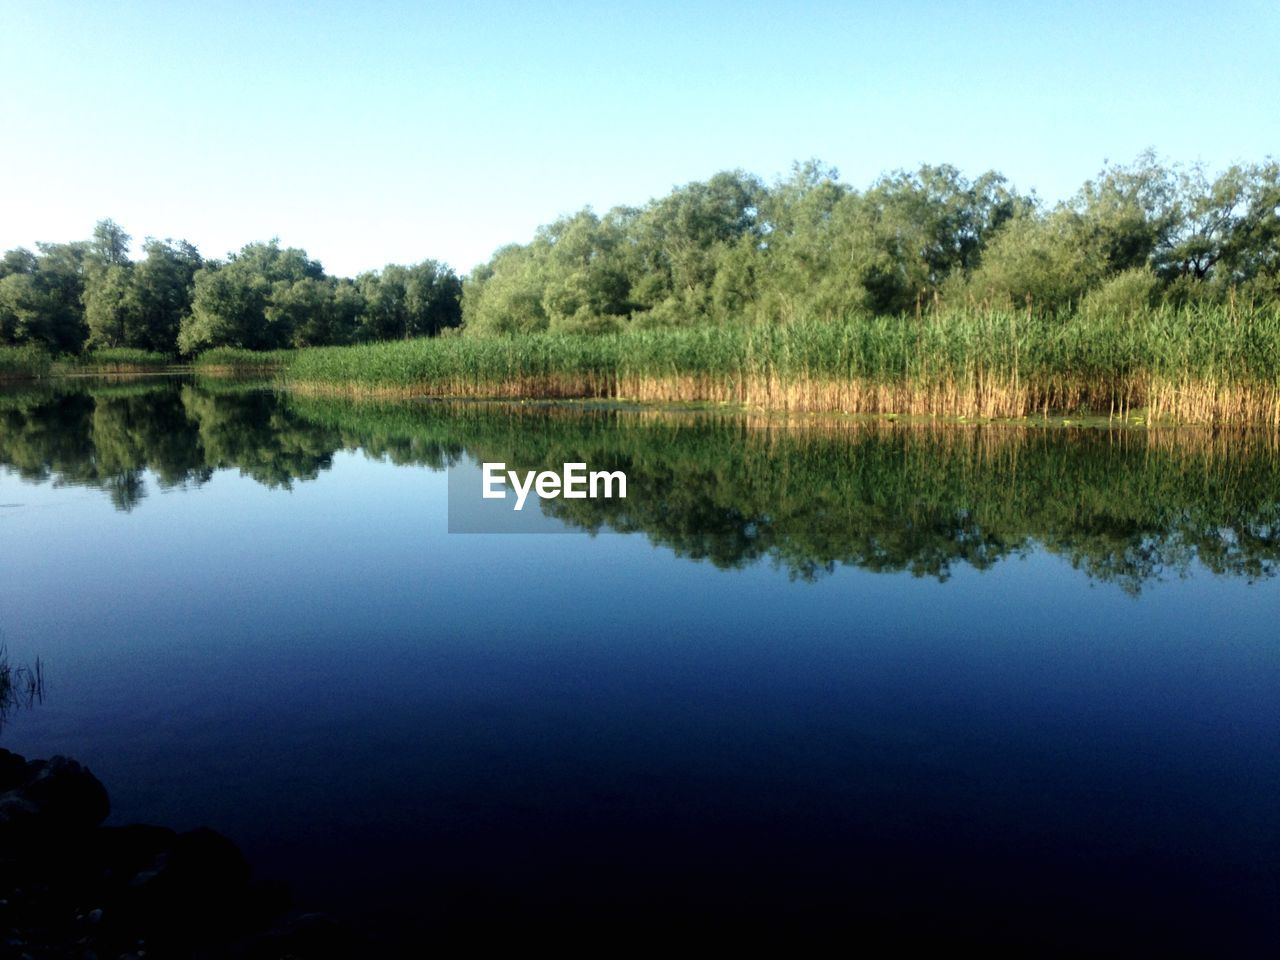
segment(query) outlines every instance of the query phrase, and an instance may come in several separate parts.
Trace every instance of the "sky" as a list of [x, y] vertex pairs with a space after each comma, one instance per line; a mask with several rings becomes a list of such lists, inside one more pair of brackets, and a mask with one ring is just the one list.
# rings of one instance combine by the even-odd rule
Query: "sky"
[[366, 3], [0, 2], [0, 249], [88, 237], [96, 220], [111, 217], [135, 237], [187, 238], [210, 258], [271, 237], [302, 248], [339, 276], [432, 257], [465, 273], [505, 243], [528, 241], [537, 226], [578, 209], [638, 205], [679, 185], [739, 167], [773, 181], [799, 160], [818, 157], [859, 188], [886, 171], [946, 161], [971, 176], [993, 168], [1049, 201], [1066, 198], [1107, 161], [1127, 162], [1149, 147], [1168, 160], [1220, 168], [1280, 154], [1280, 5], [1268, 0], [1217, 3], [815, 3], [683, 2]]

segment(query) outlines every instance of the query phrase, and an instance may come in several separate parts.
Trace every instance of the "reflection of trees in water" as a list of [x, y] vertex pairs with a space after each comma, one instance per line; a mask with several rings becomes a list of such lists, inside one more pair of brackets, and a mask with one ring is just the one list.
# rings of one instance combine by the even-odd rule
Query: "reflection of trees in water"
[[630, 480], [627, 500], [552, 500], [542, 509], [582, 529], [641, 532], [680, 555], [735, 569], [767, 560], [803, 579], [815, 579], [842, 564], [947, 579], [958, 566], [984, 569], [1041, 545], [1092, 577], [1111, 581], [1134, 593], [1147, 581], [1185, 573], [1196, 559], [1219, 574], [1257, 578], [1273, 575], [1280, 560], [1280, 461], [1273, 437], [1093, 430], [1067, 431], [1006, 427], [904, 426], [880, 422], [794, 429], [763, 418], [695, 416], [529, 406], [362, 405], [293, 400], [307, 418], [342, 430], [345, 445], [411, 463], [413, 450], [433, 453], [417, 461], [438, 465], [439, 451], [459, 442], [476, 460], [502, 460], [514, 469], [560, 469], [563, 462], [584, 461], [594, 469], [623, 469]]
[[982, 569], [1041, 545], [1089, 575], [1136, 592], [1145, 582], [1186, 572], [1196, 560], [1217, 573], [1252, 578], [1272, 576], [1280, 562], [1280, 460], [1273, 437], [1098, 430], [1060, 431], [1005, 427], [904, 426], [878, 422], [790, 428], [767, 419], [541, 406], [416, 404], [366, 405], [279, 396], [271, 391], [172, 383], [84, 388], [0, 397], [0, 460], [31, 480], [89, 484], [106, 490], [120, 509], [131, 509], [144, 495], [143, 471], [150, 470], [161, 487], [202, 484], [218, 469], [234, 468], [264, 484], [283, 488], [327, 470], [337, 449], [356, 449], [397, 464], [445, 468], [465, 456], [506, 462], [513, 469], [556, 469], [569, 460], [628, 473], [627, 500], [548, 500], [543, 509], [581, 529], [640, 532], [679, 555], [730, 569], [769, 561], [801, 579], [814, 579], [843, 565], [947, 579], [958, 566]]
[[332, 455], [340, 445], [334, 432], [302, 420], [275, 394], [266, 390], [212, 392], [187, 385], [181, 392], [181, 407], [190, 423], [196, 427], [206, 466], [210, 470], [234, 468], [268, 487], [290, 489], [295, 480], [312, 480], [332, 465]]
[[338, 443], [334, 433], [300, 421], [270, 392], [241, 390], [207, 391], [190, 384], [171, 382], [151, 385], [76, 386], [36, 394], [0, 396], [0, 462], [16, 470], [24, 479], [91, 486], [104, 490], [119, 509], [129, 511], [146, 495], [144, 472], [150, 470], [161, 489], [202, 485], [219, 469], [234, 468], [268, 486], [289, 488], [296, 479], [312, 479], [329, 466]]

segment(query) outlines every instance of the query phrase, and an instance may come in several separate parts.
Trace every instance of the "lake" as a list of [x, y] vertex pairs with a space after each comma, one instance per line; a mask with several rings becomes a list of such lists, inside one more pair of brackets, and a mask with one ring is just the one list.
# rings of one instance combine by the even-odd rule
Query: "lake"
[[[973, 943], [1039, 952], [1267, 956], [1280, 941], [1280, 450], [1274, 437], [1192, 431], [822, 420], [580, 404], [352, 404], [227, 382], [155, 378], [119, 382], [73, 381], [0, 393], [0, 633], [14, 662], [43, 661], [45, 701], [5, 717], [0, 745], [32, 757], [64, 752], [88, 764], [112, 793], [112, 821], [211, 826], [236, 840], [262, 876], [287, 882], [298, 900], [397, 946], [446, 937], [640, 935], [791, 936], [837, 931], [850, 943]], [[626, 500], [549, 500], [528, 508], [538, 532], [449, 533], [484, 461], [540, 470], [579, 460], [628, 472]]]

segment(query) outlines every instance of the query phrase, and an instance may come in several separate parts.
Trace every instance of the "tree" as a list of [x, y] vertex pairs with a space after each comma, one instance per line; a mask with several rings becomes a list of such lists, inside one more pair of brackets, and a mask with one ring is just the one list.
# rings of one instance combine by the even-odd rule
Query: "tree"
[[444, 329], [461, 324], [461, 282], [454, 272], [445, 265], [434, 260], [426, 260], [407, 268], [405, 284], [406, 337], [437, 335]]
[[760, 211], [767, 192], [758, 178], [737, 170], [718, 173], [707, 182], [693, 182], [673, 190], [669, 195], [652, 202], [635, 218], [631, 233], [634, 250], [630, 258], [635, 265], [630, 296], [639, 311], [680, 303], [693, 312], [688, 322], [704, 318], [712, 302], [711, 290], [721, 249], [735, 245], [746, 234], [759, 239], [765, 230]]
[[333, 283], [309, 277], [304, 277], [295, 281], [281, 280], [274, 284], [264, 312], [268, 324], [282, 336], [288, 330], [288, 344], [295, 347], [325, 345], [344, 341], [335, 338], [336, 331]]
[[1270, 162], [1260, 165], [1231, 167], [1212, 180], [1199, 165], [1179, 175], [1179, 218], [1156, 257], [1156, 266], [1167, 278], [1184, 277], [1205, 280], [1222, 270], [1226, 282], [1243, 282], [1260, 275], [1274, 275], [1280, 267], [1280, 163]]
[[383, 340], [404, 338], [408, 327], [407, 294], [406, 287], [408, 278], [406, 269], [402, 266], [390, 264], [381, 271], [362, 274], [357, 280], [358, 289], [366, 304], [360, 326], [360, 338], [364, 340]]
[[29, 276], [36, 270], [37, 258], [34, 253], [24, 248], [16, 248], [5, 252], [0, 261], [0, 344], [12, 344], [18, 342], [19, 306], [27, 297], [27, 288], [29, 281], [21, 279], [9, 279]]
[[38, 261], [36, 255], [27, 249], [19, 247], [6, 251], [0, 259], [0, 279], [13, 274], [30, 274], [36, 270]]
[[366, 303], [357, 285], [348, 279], [340, 279], [335, 281], [332, 297], [332, 318], [330, 328], [330, 343], [339, 345], [352, 343], [357, 335], [361, 316], [366, 308]]
[[148, 237], [143, 248], [146, 257], [133, 267], [133, 285], [138, 313], [138, 326], [130, 341], [130, 346], [170, 353], [176, 349], [179, 332], [183, 321], [190, 314], [194, 292], [194, 277], [204, 264], [196, 247], [185, 241], [159, 240]]
[[103, 219], [96, 224], [86, 252], [86, 261], [89, 265], [103, 267], [128, 265], [129, 261], [128, 252], [132, 238], [120, 226], [110, 219]]
[[36, 244], [40, 254], [34, 257], [27, 251], [10, 251], [5, 258], [6, 273], [0, 281], [0, 336], [13, 343], [36, 343], [56, 352], [79, 353], [87, 335], [81, 302], [84, 288], [83, 271], [86, 243]]
[[319, 263], [308, 258], [304, 250], [293, 248], [281, 249], [277, 241], [246, 245], [224, 265], [207, 264], [195, 273], [191, 315], [183, 321], [177, 342], [184, 354], [215, 346], [233, 346], [251, 349], [275, 349], [289, 345], [293, 335], [291, 324], [296, 314], [291, 310], [266, 311], [277, 284], [283, 282], [290, 285], [302, 279], [322, 280], [325, 276]]
[[133, 272], [130, 265], [114, 263], [94, 270], [87, 274], [83, 299], [85, 321], [88, 329], [88, 343], [89, 348], [136, 346], [141, 322], [141, 315], [133, 284]]
[[923, 166], [915, 173], [898, 172], [882, 178], [866, 193], [866, 201], [871, 204], [883, 226], [903, 239], [903, 256], [919, 262], [907, 271], [924, 279], [924, 288], [908, 292], [913, 296], [937, 289], [955, 271], [967, 276], [978, 264], [986, 242], [1006, 221], [1031, 209], [1032, 199], [1012, 192], [1003, 176], [990, 170], [971, 183], [950, 165]]
[[1069, 305], [1100, 279], [1105, 265], [1082, 243], [1082, 232], [1075, 214], [1068, 209], [1061, 208], [1046, 216], [1025, 214], [1012, 219], [999, 230], [985, 251], [981, 265], [973, 274], [968, 288], [974, 297], [997, 306], [1006, 305], [1020, 308], [1027, 304], [1038, 310], [1051, 311]]
[[487, 335], [537, 332], [547, 329], [549, 321], [543, 302], [545, 280], [533, 248], [513, 244], [498, 250], [488, 264], [476, 269], [464, 285], [462, 301], [464, 322], [467, 332], [476, 335]]
[[1094, 275], [1104, 276], [1148, 265], [1159, 250], [1167, 247], [1180, 219], [1178, 174], [1160, 163], [1153, 151], [1145, 151], [1129, 166], [1115, 165], [1104, 167], [1096, 179], [1086, 182], [1067, 207], [1075, 216], [1074, 223], [1080, 233], [1079, 244], [1088, 251]]

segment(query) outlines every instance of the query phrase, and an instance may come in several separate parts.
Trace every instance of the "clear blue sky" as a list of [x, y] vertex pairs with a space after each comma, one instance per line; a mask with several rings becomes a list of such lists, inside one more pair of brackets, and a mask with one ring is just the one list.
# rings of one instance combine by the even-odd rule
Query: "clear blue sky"
[[0, 0], [0, 248], [87, 236], [97, 218], [112, 217], [133, 234], [191, 239], [209, 257], [276, 234], [342, 274], [433, 256], [465, 272], [503, 243], [528, 240], [536, 226], [586, 205], [639, 204], [680, 184], [736, 166], [772, 179], [798, 159], [819, 157], [860, 188], [886, 170], [949, 161], [971, 175], [992, 167], [1050, 200], [1068, 196], [1107, 159], [1128, 161], [1149, 145], [1171, 160], [1204, 162], [1212, 168], [1280, 153], [1280, 5], [1269, 0], [1221, 3], [642, 3], [67, 3]]

